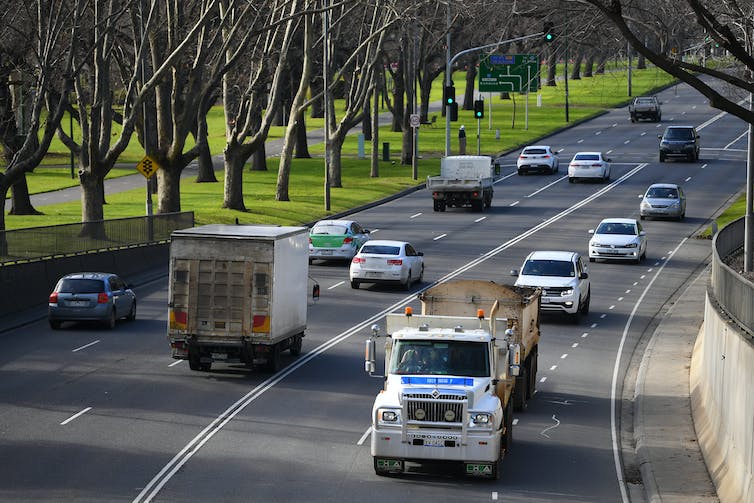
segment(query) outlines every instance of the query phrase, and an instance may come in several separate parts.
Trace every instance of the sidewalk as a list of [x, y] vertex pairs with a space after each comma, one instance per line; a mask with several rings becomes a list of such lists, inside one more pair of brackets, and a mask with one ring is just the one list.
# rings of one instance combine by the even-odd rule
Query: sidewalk
[[700, 450], [691, 412], [689, 372], [694, 344], [704, 320], [705, 288], [711, 270], [707, 267], [703, 272], [693, 279], [664, 317], [655, 331], [643, 356], [637, 379], [635, 394], [634, 427], [636, 451], [647, 501], [651, 503], [719, 503], [716, 492]]

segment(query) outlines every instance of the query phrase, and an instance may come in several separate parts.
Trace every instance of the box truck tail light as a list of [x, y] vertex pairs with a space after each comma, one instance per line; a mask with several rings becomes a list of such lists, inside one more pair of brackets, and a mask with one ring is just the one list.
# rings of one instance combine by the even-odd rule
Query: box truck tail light
[[102, 292], [98, 294], [97, 301], [98, 304], [104, 304], [109, 302], [109, 297], [107, 293], [103, 292]]
[[388, 265], [402, 265], [402, 259], [388, 259], [387, 261]]
[[169, 314], [169, 321], [171, 329], [180, 330], [185, 330], [187, 327], [187, 312], [181, 311], [177, 311], [171, 310]]
[[478, 197], [479, 195], [480, 194], [476, 191], [473, 192], [473, 197]]

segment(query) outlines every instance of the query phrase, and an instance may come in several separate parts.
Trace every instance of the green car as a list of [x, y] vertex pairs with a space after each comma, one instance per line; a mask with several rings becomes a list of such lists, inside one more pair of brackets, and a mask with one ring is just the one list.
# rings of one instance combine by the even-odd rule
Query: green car
[[356, 254], [362, 245], [370, 239], [370, 231], [361, 227], [357, 222], [350, 220], [323, 220], [316, 223], [311, 229], [309, 235], [309, 264], [315, 259], [326, 260], [343, 260], [350, 261]]

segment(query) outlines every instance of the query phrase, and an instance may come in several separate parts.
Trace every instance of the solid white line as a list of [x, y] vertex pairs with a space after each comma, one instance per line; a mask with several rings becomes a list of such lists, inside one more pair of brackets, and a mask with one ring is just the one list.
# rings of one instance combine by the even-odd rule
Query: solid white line
[[360, 446], [364, 443], [371, 433], [371, 426], [370, 426], [361, 437], [358, 441], [356, 445]]
[[409, 217], [411, 219], [415, 218], [421, 215], [422, 215], [421, 211], [420, 213], [417, 213]]
[[493, 186], [494, 185], [515, 175], [517, 175], [517, 172], [515, 171], [507, 175], [501, 177], [493, 182]]
[[341, 281], [335, 284], [330, 287], [328, 287], [328, 290], [333, 290], [331, 289], [337, 288], [337, 287], [342, 285], [345, 284], [345, 281]]
[[748, 131], [745, 130], [741, 135], [736, 138], [724, 147], [723, 150], [726, 150], [730, 148], [733, 144], [741, 139], [748, 134]]
[[559, 426], [560, 422], [555, 415], [552, 415], [552, 418], [555, 422], [555, 424], [545, 429], [539, 434], [547, 438], [551, 438], [545, 433]]
[[170, 364], [169, 363], [169, 367], [172, 367], [177, 365], [184, 361], [179, 359], [174, 362]]
[[100, 340], [96, 340], [86, 345], [85, 345], [72, 350], [72, 352], [77, 352], [84, 349], [94, 345], [100, 342]]
[[60, 423], [60, 425], [65, 425], [72, 421], [76, 419], [87, 412], [92, 409], [92, 407], [88, 407], [77, 413]]
[[[616, 355], [613, 372], [611, 390], [611, 430], [614, 464], [618, 480], [623, 502], [628, 503], [629, 501], [626, 482], [623, 477], [623, 470], [621, 466], [621, 461], [618, 443], [617, 416], [617, 390], [619, 375], [620, 364], [624, 347], [631, 324], [639, 306], [657, 278], [669, 262], [670, 257], [657, 271], [653, 277], [649, 282], [637, 300], [626, 322]], [[688, 239], [684, 237], [672, 253], [675, 253]]]
[[216, 434], [239, 413], [286, 377], [326, 351], [380, 320], [387, 314], [408, 304], [416, 299], [416, 295], [439, 284], [447, 282], [461, 275], [480, 264], [495, 257], [504, 251], [571, 214], [611, 191], [646, 167], [648, 163], [641, 163], [619, 178], [568, 208], [454, 270], [434, 282], [428, 284], [417, 292], [413, 292], [384, 309], [325, 342], [255, 387], [230, 406], [193, 438], [147, 483], [138, 495], [133, 499], [133, 503], [150, 502], [179, 470]]
[[478, 223], [486, 219], [488, 217], [484, 216], [479, 218], [473, 221], [476, 223]]
[[518, 205], [520, 201], [516, 201], [512, 203], [511, 202], [509, 206], [513, 207], [514, 206]]
[[436, 241], [443, 238], [447, 236], [448, 235], [444, 233], [439, 235], [432, 239], [435, 241]]

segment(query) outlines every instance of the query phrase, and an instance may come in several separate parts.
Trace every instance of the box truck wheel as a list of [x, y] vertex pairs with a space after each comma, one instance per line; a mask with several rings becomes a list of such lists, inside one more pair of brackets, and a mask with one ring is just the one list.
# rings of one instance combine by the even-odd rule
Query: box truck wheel
[[189, 349], [189, 355], [188, 359], [189, 363], [190, 370], [200, 371], [200, 357], [199, 352], [195, 350]]
[[280, 344], [274, 344], [271, 348], [267, 363], [267, 367], [268, 371], [274, 373], [278, 371], [281, 367], [281, 349]]
[[528, 382], [529, 370], [527, 366], [525, 366], [520, 370], [520, 375], [516, 377], [513, 398], [515, 411], [523, 411], [527, 409], [528, 405], [527, 392], [529, 384]]
[[301, 352], [302, 346], [302, 335], [295, 335], [294, 339], [289, 348], [290, 354], [294, 356], [298, 356]]

